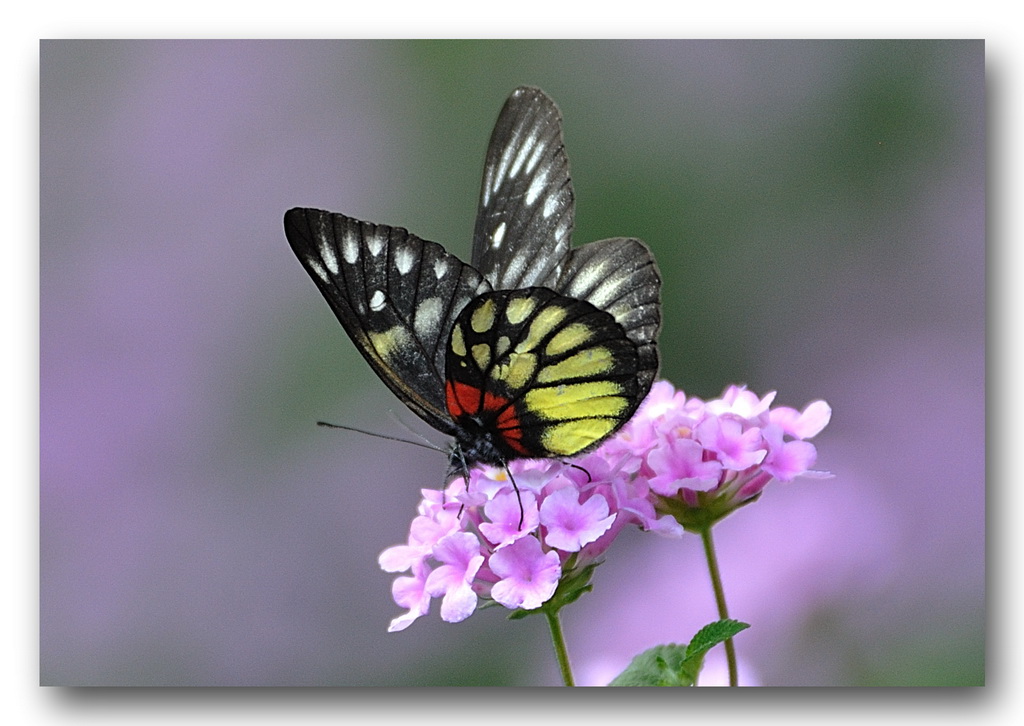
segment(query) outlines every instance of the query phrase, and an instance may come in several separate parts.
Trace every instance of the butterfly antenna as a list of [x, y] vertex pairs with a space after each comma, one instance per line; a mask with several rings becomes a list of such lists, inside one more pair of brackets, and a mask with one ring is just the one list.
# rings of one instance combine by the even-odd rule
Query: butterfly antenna
[[394, 421], [412, 435], [424, 442], [425, 445], [431, 448], [444, 452], [448, 451], [446, 449], [439, 447], [419, 432], [415, 430], [392, 409], [390, 408], [388, 412], [393, 421]]
[[323, 427], [351, 431], [378, 438], [400, 442], [417, 446], [439, 452], [445, 453], [444, 449], [425, 441], [421, 442], [364, 430], [359, 428], [335, 424], [318, 420], [317, 425]]

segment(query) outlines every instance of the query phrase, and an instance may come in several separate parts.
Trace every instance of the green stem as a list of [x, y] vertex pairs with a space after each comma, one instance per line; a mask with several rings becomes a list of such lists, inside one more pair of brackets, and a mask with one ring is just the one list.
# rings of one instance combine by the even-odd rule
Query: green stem
[[[717, 558], [711, 534], [711, 523], [700, 528], [700, 533], [711, 577], [719, 618], [724, 620], [729, 618], [724, 591], [721, 580]], [[734, 644], [732, 638], [725, 640], [725, 645], [728, 667], [730, 686], [738, 686], [738, 674]]]
[[564, 638], [557, 610], [549, 610], [545, 609], [545, 613], [551, 632], [553, 644], [564, 684], [570, 687], [575, 685]]

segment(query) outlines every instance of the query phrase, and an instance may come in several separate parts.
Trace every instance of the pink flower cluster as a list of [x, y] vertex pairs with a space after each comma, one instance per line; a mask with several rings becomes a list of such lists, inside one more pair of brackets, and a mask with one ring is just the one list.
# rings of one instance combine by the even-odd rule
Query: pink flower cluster
[[561, 579], [575, 575], [598, 559], [624, 527], [631, 524], [669, 536], [681, 536], [686, 519], [665, 502], [671, 500], [686, 508], [704, 504], [696, 492], [708, 492], [718, 504], [734, 508], [758, 494], [772, 478], [790, 482], [795, 476], [820, 474], [809, 470], [817, 456], [814, 446], [806, 441], [827, 425], [831, 411], [824, 401], [813, 402], [801, 412], [786, 407], [770, 409], [774, 393], [761, 398], [741, 387], [729, 387], [720, 399], [705, 402], [676, 391], [669, 382], [658, 381], [630, 423], [598, 449], [569, 463], [547, 460], [515, 460], [509, 466], [520, 496], [503, 468], [476, 467], [467, 485], [462, 477], [455, 478], [444, 491], [425, 490], [406, 544], [389, 548], [380, 555], [379, 564], [386, 572], [403, 573], [393, 584], [393, 600], [408, 611], [391, 621], [389, 631], [402, 630], [428, 611], [432, 598], [441, 597], [441, 619], [456, 623], [472, 615], [482, 597], [512, 609], [536, 609], [551, 599]]
[[723, 505], [733, 508], [758, 495], [772, 479], [788, 482], [799, 476], [822, 478], [831, 475], [811, 470], [817, 455], [814, 445], [806, 440], [816, 435], [829, 423], [832, 408], [823, 400], [813, 401], [801, 411], [787, 407], [770, 408], [776, 394], [771, 392], [761, 397], [741, 386], [729, 386], [720, 398], [708, 401], [687, 397], [666, 381], [655, 382], [645, 402], [631, 421], [602, 448], [641, 458], [638, 474], [647, 478], [651, 491], [663, 498], [678, 498], [688, 507], [699, 507], [714, 499], [720, 509]]

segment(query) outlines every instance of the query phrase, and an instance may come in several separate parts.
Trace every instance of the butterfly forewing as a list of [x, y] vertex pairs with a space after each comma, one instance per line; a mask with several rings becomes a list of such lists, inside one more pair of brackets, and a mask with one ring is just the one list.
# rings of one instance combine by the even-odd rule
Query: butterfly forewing
[[629, 419], [639, 402], [637, 374], [639, 363], [637, 349], [611, 315], [582, 300], [562, 296], [545, 287], [491, 292], [474, 299], [458, 318], [452, 330], [447, 361], [446, 401], [449, 412], [461, 431], [468, 432], [461, 444], [467, 451], [467, 459], [496, 463], [493, 459], [569, 457], [587, 450], [603, 441]]
[[448, 339], [455, 318], [471, 299], [491, 288], [480, 274], [434, 243], [420, 239], [403, 229], [364, 222], [343, 215], [312, 209], [294, 208], [285, 214], [285, 233], [292, 247], [355, 344], [380, 378], [418, 415], [439, 430], [452, 434], [453, 426], [445, 406], [443, 373]]
[[557, 275], [561, 264], [570, 249], [574, 204], [568, 161], [563, 144], [560, 113], [552, 100], [537, 88], [520, 87], [512, 93], [500, 113], [487, 150], [480, 200], [473, 241], [472, 263], [491, 283], [495, 289], [514, 289], [538, 285], [553, 273]]
[[473, 248], [473, 263], [498, 290], [541, 285], [568, 296], [583, 299], [612, 314], [638, 348], [640, 363], [637, 375], [642, 398], [658, 373], [656, 338], [660, 328], [660, 278], [652, 254], [640, 240], [617, 238], [591, 243], [571, 250], [574, 201], [567, 157], [562, 140], [561, 117], [556, 104], [539, 89], [523, 87], [513, 91], [499, 115], [488, 149]]

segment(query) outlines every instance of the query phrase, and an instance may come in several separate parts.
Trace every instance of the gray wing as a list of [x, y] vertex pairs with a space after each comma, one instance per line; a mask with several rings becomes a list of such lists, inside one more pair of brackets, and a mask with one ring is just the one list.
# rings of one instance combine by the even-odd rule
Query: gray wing
[[657, 375], [659, 362], [656, 340], [661, 325], [660, 302], [661, 278], [654, 258], [648, 247], [639, 240], [631, 238], [612, 238], [586, 244], [573, 250], [560, 273], [550, 275], [542, 284], [568, 296], [588, 301], [596, 307], [609, 312], [624, 329], [628, 338], [637, 346], [639, 361], [638, 381], [644, 396]]
[[450, 434], [454, 428], [445, 403], [444, 364], [451, 328], [460, 311], [476, 296], [491, 289], [488, 283], [478, 272], [444, 250], [440, 245], [419, 238], [404, 229], [360, 221], [340, 214], [313, 209], [297, 208], [288, 211], [284, 218], [286, 236], [292, 248], [352, 340], [374, 371], [411, 410], [437, 429]]
[[569, 251], [574, 217], [574, 200], [567, 156], [563, 145], [561, 116], [554, 102], [538, 88], [520, 87], [509, 96], [497, 120], [487, 151], [472, 250], [472, 265], [482, 273], [495, 289], [514, 289], [535, 286], [553, 274], [558, 275], [560, 265]]

